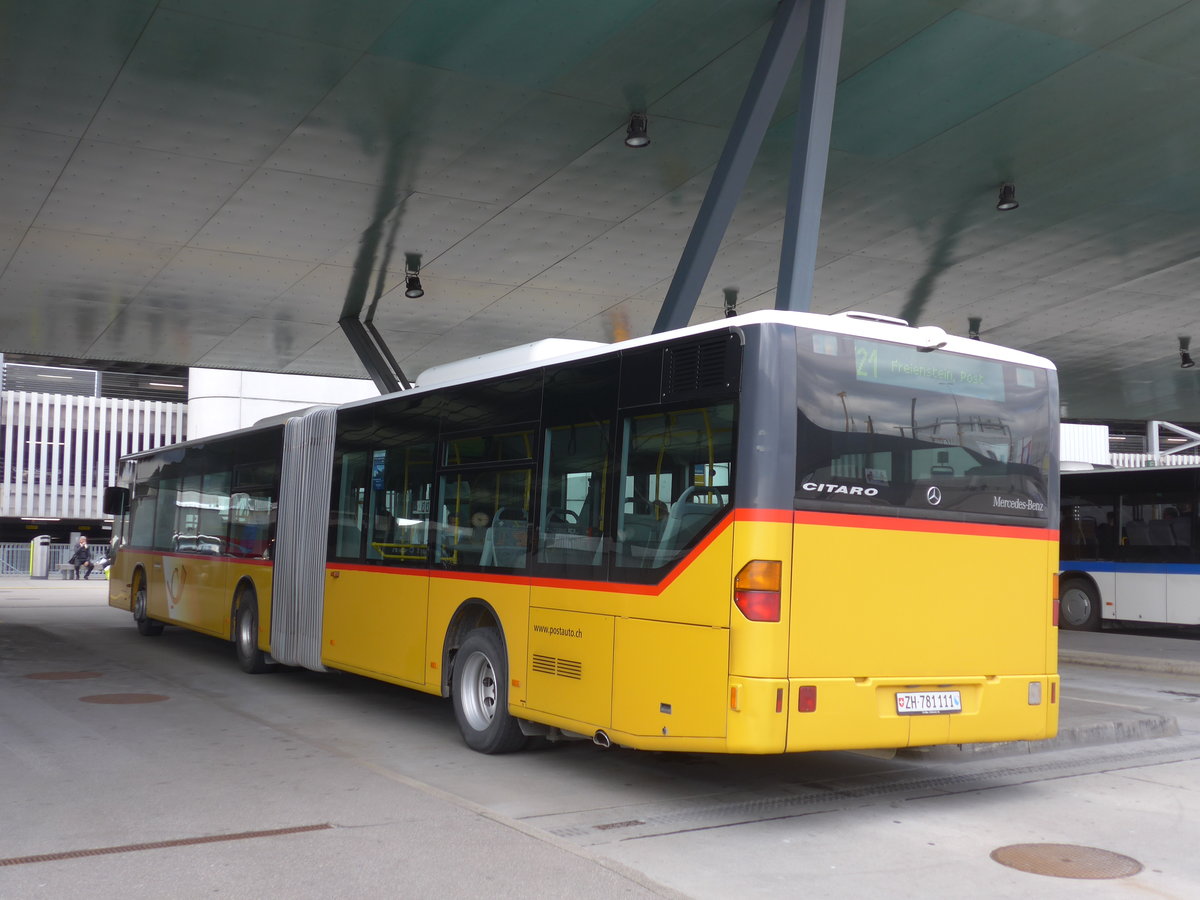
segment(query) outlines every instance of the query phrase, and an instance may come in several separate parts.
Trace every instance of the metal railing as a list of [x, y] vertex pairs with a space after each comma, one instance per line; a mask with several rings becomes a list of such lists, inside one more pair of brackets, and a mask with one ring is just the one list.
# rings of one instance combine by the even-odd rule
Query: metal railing
[[[30, 573], [30, 555], [31, 549], [29, 543], [0, 543], [0, 576], [17, 576], [28, 577]], [[49, 546], [49, 571], [51, 578], [57, 574], [59, 565], [67, 564], [73, 552], [73, 545], [62, 543]], [[107, 555], [109, 544], [91, 544], [90, 548], [93, 562], [97, 563]]]
[[1200, 463], [1200, 456], [1188, 454], [1177, 454], [1153, 456], [1145, 453], [1110, 453], [1110, 465], [1121, 468], [1193, 466]]

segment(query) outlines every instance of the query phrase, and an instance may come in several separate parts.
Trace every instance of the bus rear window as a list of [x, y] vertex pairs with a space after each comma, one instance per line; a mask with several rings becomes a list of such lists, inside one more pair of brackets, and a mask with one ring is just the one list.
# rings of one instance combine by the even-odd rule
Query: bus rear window
[[795, 507], [835, 508], [846, 511], [943, 517], [995, 517], [1045, 520], [1050, 515], [1047, 479], [1053, 469], [1056, 427], [1053, 384], [1045, 369], [939, 351], [924, 353], [910, 347], [852, 337], [815, 333], [799, 335], [798, 434]]

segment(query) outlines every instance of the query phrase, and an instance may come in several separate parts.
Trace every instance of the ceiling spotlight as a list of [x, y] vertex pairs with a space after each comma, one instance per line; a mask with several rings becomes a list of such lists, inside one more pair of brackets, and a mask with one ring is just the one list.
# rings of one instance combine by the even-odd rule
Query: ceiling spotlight
[[420, 298], [425, 294], [419, 277], [419, 268], [411, 267], [406, 266], [405, 281], [405, 296], [409, 298]]
[[977, 316], [970, 316], [968, 319], [968, 338], [975, 340], [980, 340], [981, 317]]
[[1194, 367], [1195, 363], [1189, 353], [1190, 340], [1190, 336], [1179, 336], [1179, 351], [1181, 360], [1180, 367], [1185, 369]]
[[636, 112], [631, 115], [624, 144], [631, 148], [641, 148], [649, 145], [650, 141], [648, 134], [648, 122], [646, 114]]
[[1001, 187], [996, 208], [1001, 211], [1016, 209], [1019, 205], [1015, 197], [1015, 185], [1011, 183], [1004, 183]]

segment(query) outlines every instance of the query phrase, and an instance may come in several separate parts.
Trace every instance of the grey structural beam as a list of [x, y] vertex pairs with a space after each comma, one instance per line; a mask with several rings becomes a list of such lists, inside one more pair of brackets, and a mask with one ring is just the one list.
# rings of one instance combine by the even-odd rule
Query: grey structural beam
[[[657, 333], [687, 326], [802, 45], [805, 57], [805, 87], [798, 120], [798, 133], [785, 229], [784, 247], [788, 247], [788, 222], [795, 217], [797, 234], [812, 216], [809, 206], [816, 205], [806, 299], [810, 296], [815, 247], [826, 166], [845, 0], [781, 0], [775, 17], [669, 287], [653, 331]], [[784, 249], [781, 261], [781, 287], [783, 263], [786, 259], [788, 297], [795, 293], [796, 267], [804, 257], [794, 249]], [[780, 308], [795, 308], [776, 300]], [[803, 165], [799, 177], [794, 167]], [[811, 78], [808, 73], [810, 65], [815, 68]], [[825, 77], [832, 68], [832, 79]]]
[[412, 386], [405, 376], [382, 334], [374, 326], [372, 317], [368, 317], [365, 321], [365, 329], [377, 347], [388, 366], [390, 371], [398, 383], [400, 388], [408, 391]]
[[339, 320], [339, 325], [348, 339], [367, 372], [381, 394], [393, 393], [402, 389], [400, 383], [382, 352], [360, 320], [353, 316], [346, 316]]
[[846, 0], [811, 0], [802, 71], [802, 97], [797, 115], [796, 132], [784, 227], [776, 300], [776, 309], [808, 312], [811, 306], [818, 239], [828, 161]]
[[657, 333], [687, 326], [726, 230], [805, 37], [809, 0], [782, 0], [778, 9], [682, 254], [653, 330]]

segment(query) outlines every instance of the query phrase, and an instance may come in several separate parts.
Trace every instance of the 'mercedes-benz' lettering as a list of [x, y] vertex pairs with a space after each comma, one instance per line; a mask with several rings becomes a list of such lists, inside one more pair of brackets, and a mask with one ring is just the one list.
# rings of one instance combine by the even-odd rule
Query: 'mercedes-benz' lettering
[[993, 507], [1039, 512], [1045, 512], [1045, 504], [1039, 501], [1008, 498], [993, 495]]
[[802, 490], [809, 492], [852, 495], [872, 497], [878, 495], [878, 489], [873, 487], [839, 485], [810, 482], [806, 482], [801, 485]]

